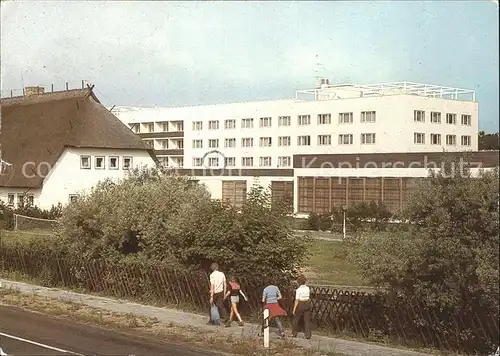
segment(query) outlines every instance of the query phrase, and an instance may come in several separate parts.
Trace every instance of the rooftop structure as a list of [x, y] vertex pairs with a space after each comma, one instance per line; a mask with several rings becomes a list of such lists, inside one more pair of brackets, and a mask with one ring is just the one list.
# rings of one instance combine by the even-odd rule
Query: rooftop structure
[[396, 82], [373, 84], [340, 84], [330, 85], [328, 79], [322, 79], [319, 87], [312, 89], [300, 90], [296, 91], [296, 100], [300, 100], [303, 94], [308, 96], [305, 98], [316, 100], [328, 100], [367, 97], [377, 97], [391, 95], [413, 95], [434, 98], [439, 98], [453, 100], [475, 101], [475, 92], [474, 90], [419, 83], [403, 81], [404, 82]]

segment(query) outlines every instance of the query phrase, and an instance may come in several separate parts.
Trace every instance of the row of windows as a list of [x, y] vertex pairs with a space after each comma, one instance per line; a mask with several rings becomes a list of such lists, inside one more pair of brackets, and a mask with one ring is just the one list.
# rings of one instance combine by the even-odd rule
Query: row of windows
[[[425, 111], [419, 110], [414, 110], [414, 121], [423, 123], [426, 122], [426, 115]], [[446, 113], [445, 120], [446, 124], [450, 124], [455, 125], [457, 124], [457, 113]], [[441, 116], [441, 112], [430, 112], [430, 122], [440, 124], [442, 121]], [[472, 120], [471, 115], [467, 114], [461, 114], [461, 125], [466, 126], [471, 126]]]
[[[32, 194], [28, 194], [26, 195], [22, 193], [18, 193], [17, 196], [17, 205], [18, 207], [25, 206], [34, 206], [34, 195]], [[8, 193], [7, 204], [12, 207], [15, 203], [15, 200], [16, 194], [12, 193]]]
[[[426, 133], [414, 133], [414, 144], [426, 144]], [[441, 138], [442, 134], [430, 134], [430, 144], [435, 145], [442, 145]], [[446, 145], [451, 146], [457, 146], [457, 135], [446, 135], [445, 138]], [[461, 146], [472, 146], [472, 141], [471, 136], [465, 135], [461, 135]]]
[[[34, 195], [32, 194], [28, 194], [26, 195], [18, 192], [17, 197], [17, 207], [26, 206], [34, 206]], [[15, 200], [16, 194], [14, 193], [8, 193], [8, 195], [7, 202], [8, 206], [13, 207], [15, 204]], [[76, 202], [78, 197], [76, 194], [70, 194], [69, 197], [69, 202]]]
[[[321, 146], [332, 145], [332, 134], [324, 134], [322, 135], [317, 135], [317, 145]], [[360, 136], [360, 140], [361, 144], [375, 144], [376, 133], [362, 133]], [[353, 134], [338, 134], [338, 145], [346, 145], [353, 144]], [[292, 142], [291, 136], [281, 136], [277, 138], [277, 146], [282, 147], [286, 147], [291, 146]], [[297, 136], [297, 146], [310, 146], [312, 141], [311, 136], [309, 135]], [[272, 137], [259, 137], [259, 147], [270, 147], [273, 145], [273, 141]], [[254, 147], [254, 138], [241, 138], [241, 148], [247, 148]], [[224, 141], [224, 148], [236, 148], [237, 144], [236, 138], [226, 138]], [[220, 139], [208, 139], [208, 148], [215, 149], [220, 148]], [[192, 141], [192, 149], [203, 149], [203, 139], [196, 139]]]
[[[175, 132], [184, 131], [184, 125], [182, 121], [177, 121], [172, 123], [162, 122], [163, 123], [158, 123], [159, 127], [159, 132]], [[155, 132], [155, 123], [143, 123], [144, 128], [146, 133], [151, 133]], [[141, 123], [134, 123], [129, 125], [130, 129], [135, 133], [141, 133]]]
[[[106, 168], [113, 170], [118, 170], [120, 167], [120, 160], [118, 156], [112, 156], [108, 157], [108, 164], [106, 165], [106, 156], [94, 156], [94, 169], [107, 169]], [[81, 155], [80, 158], [80, 169], [92, 169], [92, 157], [89, 155]], [[128, 156], [122, 157], [122, 169], [127, 170], [132, 167], [132, 157]]]
[[[375, 111], [365, 111], [361, 113], [361, 123], [374, 123], [376, 120], [376, 115]], [[338, 113], [338, 123], [341, 124], [353, 123], [353, 112]], [[327, 125], [332, 123], [332, 115], [329, 113], [317, 115], [317, 125]], [[297, 115], [297, 125], [302, 126], [311, 125], [311, 115]], [[292, 121], [291, 116], [278, 116], [278, 127], [286, 127], [292, 125]], [[271, 128], [273, 122], [272, 117], [261, 117], [259, 120], [259, 128]], [[254, 128], [254, 118], [243, 118], [241, 121], [241, 128]], [[224, 129], [236, 129], [237, 127], [236, 119], [224, 119]], [[220, 120], [208, 120], [208, 130], [220, 130]], [[203, 121], [194, 121], [192, 124], [193, 131], [199, 131], [203, 130]]]
[[[291, 167], [292, 161], [290, 156], [282, 156], [278, 158], [277, 167]], [[259, 167], [272, 167], [272, 158], [268, 156], [263, 157], [259, 157]], [[218, 157], [212, 157], [207, 159], [209, 161], [205, 163], [208, 167], [220, 167], [222, 160]], [[254, 157], [241, 157], [241, 167], [254, 167]], [[225, 157], [223, 162], [225, 167], [236, 167], [236, 157]], [[204, 164], [202, 157], [194, 157], [193, 160], [193, 167], [200, 167]]]

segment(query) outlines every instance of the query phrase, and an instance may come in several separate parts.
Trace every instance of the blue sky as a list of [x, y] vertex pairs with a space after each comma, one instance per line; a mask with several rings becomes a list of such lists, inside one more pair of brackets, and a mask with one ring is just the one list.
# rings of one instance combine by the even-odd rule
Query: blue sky
[[331, 82], [375, 83], [405, 80], [477, 90], [480, 114], [480, 128], [489, 131], [499, 131], [499, 71], [498, 4], [492, 1], [433, 1], [414, 2], [402, 1], [378, 2], [308, 2], [96, 2], [26, 2], [2, 2], [1, 54], [2, 96], [25, 85], [53, 85], [61, 90], [67, 80], [75, 87], [82, 78], [94, 84], [98, 95], [106, 105], [148, 105], [171, 106], [291, 97], [296, 89], [307, 88], [316, 84], [318, 75], [329, 77]]

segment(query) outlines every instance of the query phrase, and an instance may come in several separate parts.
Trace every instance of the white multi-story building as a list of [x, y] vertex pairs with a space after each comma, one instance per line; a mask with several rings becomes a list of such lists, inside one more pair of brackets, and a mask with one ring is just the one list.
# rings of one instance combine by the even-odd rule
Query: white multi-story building
[[[318, 88], [298, 91], [293, 99], [165, 108], [115, 107], [112, 112], [153, 147], [157, 156], [165, 165], [189, 169], [207, 184], [215, 197], [224, 198], [224, 181], [244, 181], [249, 183], [254, 179], [266, 186], [279, 181], [293, 182], [295, 197], [299, 192], [298, 176], [311, 176], [348, 177], [357, 176], [422, 177], [428, 174], [426, 167], [408, 168], [408, 162], [401, 168], [382, 169], [379, 165], [384, 155], [403, 154], [406, 160], [418, 156], [418, 162], [423, 162], [423, 155], [448, 151], [455, 152], [478, 151], [478, 104], [475, 100], [475, 91], [469, 90], [406, 82], [365, 85], [330, 85], [325, 78]], [[338, 167], [340, 156], [344, 157], [342, 162], [351, 164], [351, 170]], [[300, 211], [299, 202], [295, 201], [295, 211]], [[319, 161], [328, 164], [316, 167]], [[380, 157], [374, 159], [368, 157], [375, 154]], [[333, 156], [325, 161], [325, 155]], [[362, 167], [355, 163], [364, 162]], [[311, 165], [311, 156], [315, 163]], [[245, 184], [247, 190], [251, 184]]]

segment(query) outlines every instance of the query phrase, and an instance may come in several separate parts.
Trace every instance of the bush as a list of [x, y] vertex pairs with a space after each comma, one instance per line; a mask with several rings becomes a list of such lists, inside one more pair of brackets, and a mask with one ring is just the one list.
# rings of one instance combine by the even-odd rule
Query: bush
[[64, 209], [58, 234], [67, 247], [81, 258], [92, 260], [119, 261], [126, 257], [144, 261], [156, 261], [183, 268], [206, 269], [212, 261], [217, 261], [225, 272], [242, 275], [268, 275], [272, 274], [292, 276], [306, 259], [309, 239], [296, 239], [286, 216], [286, 204], [272, 203], [270, 194], [261, 187], [253, 187], [241, 209], [237, 209], [224, 202], [213, 200], [205, 187], [187, 178], [170, 175], [166, 172], [138, 170], [128, 178], [119, 182], [106, 181], [99, 184], [89, 193]]
[[477, 178], [472, 177], [467, 169], [460, 175], [450, 176], [452, 166], [456, 167], [458, 162], [447, 160], [442, 170], [434, 174], [421, 185], [410, 198], [404, 217], [411, 223], [407, 232], [373, 236], [369, 239], [365, 239], [352, 249], [350, 259], [363, 277], [373, 285], [387, 287], [393, 292], [410, 298], [416, 296], [427, 305], [435, 307], [449, 315], [461, 314], [465, 311], [485, 309], [498, 314], [499, 284], [499, 190], [498, 171], [481, 173]]

